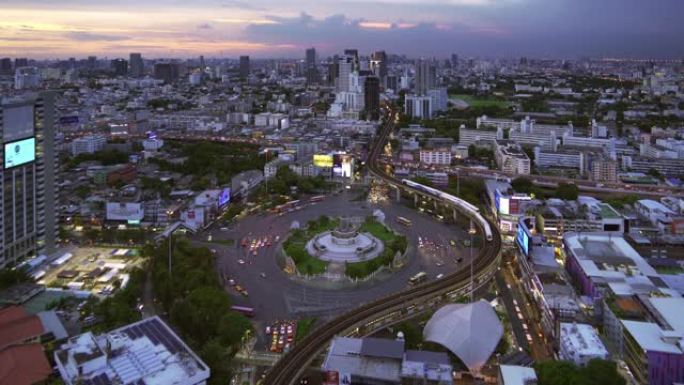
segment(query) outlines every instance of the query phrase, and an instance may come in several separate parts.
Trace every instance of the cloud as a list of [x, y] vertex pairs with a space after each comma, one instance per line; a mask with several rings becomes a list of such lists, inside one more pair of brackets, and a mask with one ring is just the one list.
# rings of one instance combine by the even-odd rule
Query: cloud
[[198, 24], [197, 29], [207, 30], [210, 30], [214, 28], [208, 23], [203, 23], [199, 25]]
[[65, 37], [72, 40], [83, 41], [116, 41], [127, 40], [130, 38], [126, 36], [104, 34], [87, 32], [83, 31], [74, 31], [65, 33]]
[[267, 9], [260, 6], [257, 6], [252, 3], [246, 1], [234, 0], [222, 0], [221, 5], [226, 8], [236, 8], [244, 10], [263, 11]]
[[[302, 11], [299, 16], [289, 18], [278, 16], [269, 16], [276, 23], [259, 25], [251, 24], [245, 30], [245, 35], [248, 40], [267, 44], [289, 44], [299, 47], [316, 46], [329, 55], [339, 52], [346, 47], [354, 47], [366, 52], [381, 48], [392, 52], [403, 53], [408, 52], [420, 55], [446, 55], [453, 49], [479, 45], [490, 48], [498, 44], [502, 45], [508, 38], [504, 27], [493, 29], [486, 25], [453, 23], [448, 25], [433, 23], [411, 23], [403, 21], [382, 21], [359, 19], [353, 19], [340, 14], [319, 19]], [[486, 37], [488, 42], [484, 44], [480, 41], [476, 44], [468, 43], [475, 37]]]

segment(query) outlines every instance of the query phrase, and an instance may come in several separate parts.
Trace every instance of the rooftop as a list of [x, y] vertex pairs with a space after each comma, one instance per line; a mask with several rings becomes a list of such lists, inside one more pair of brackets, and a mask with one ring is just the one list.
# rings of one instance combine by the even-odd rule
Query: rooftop
[[561, 345], [564, 345], [568, 354], [582, 356], [607, 356], [608, 352], [599, 337], [597, 332], [592, 326], [587, 324], [565, 323], [560, 323], [560, 335]]
[[505, 365], [500, 365], [500, 370], [502, 382], [503, 385], [525, 385], [529, 384], [528, 381], [533, 381], [537, 379], [536, 372], [532, 368], [523, 366]]
[[73, 383], [78, 376], [83, 380], [83, 385], [107, 385], [116, 383], [131, 384], [143, 383], [147, 385], [164, 384], [185, 380], [189, 383], [199, 383], [209, 378], [210, 373], [209, 369], [160, 318], [155, 316], [114, 330], [102, 335], [96, 336], [89, 332], [70, 339], [55, 352], [55, 361], [64, 380], [68, 383]]

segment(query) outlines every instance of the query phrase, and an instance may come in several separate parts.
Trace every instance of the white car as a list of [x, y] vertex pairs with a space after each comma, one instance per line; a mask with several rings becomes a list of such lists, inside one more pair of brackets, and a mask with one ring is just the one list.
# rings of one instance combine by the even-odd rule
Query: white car
[[245, 261], [241, 259], [239, 259], [238, 262], [238, 264], [243, 265], [245, 264]]

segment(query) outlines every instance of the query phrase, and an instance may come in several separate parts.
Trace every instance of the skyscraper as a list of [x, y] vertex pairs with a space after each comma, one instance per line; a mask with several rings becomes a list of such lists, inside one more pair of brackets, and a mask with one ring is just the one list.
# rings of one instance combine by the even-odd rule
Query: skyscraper
[[12, 74], [12, 63], [11, 58], [4, 58], [0, 59], [0, 74], [2, 74], [7, 75]]
[[353, 57], [349, 56], [344, 56], [338, 60], [337, 65], [338, 74], [335, 85], [337, 92], [346, 92], [350, 91], [350, 76], [353, 71]]
[[28, 63], [28, 59], [26, 58], [16, 58], [15, 61], [15, 69], [21, 67], [25, 67], [29, 65]]
[[120, 59], [113, 59], [111, 62], [111, 67], [113, 71], [115, 76], [123, 76], [127, 75], [128, 71], [128, 62], [124, 59], [118, 58]]
[[425, 60], [421, 59], [416, 62], [416, 72], [415, 83], [414, 87], [416, 95], [426, 95], [427, 91], [436, 87], [436, 68], [435, 63], [429, 60]]
[[306, 50], [305, 65], [305, 73], [307, 80], [307, 84], [311, 85], [312, 84], [316, 84], [318, 81], [318, 73], [316, 55], [316, 51], [313, 47]]
[[154, 75], [155, 79], [159, 79], [169, 84], [175, 82], [179, 77], [179, 72], [178, 63], [173, 63], [168, 62], [164, 63], [158, 63], [154, 64]]
[[87, 69], [92, 70], [96, 68], [97, 62], [97, 57], [95, 56], [88, 56], [87, 61]]
[[382, 80], [387, 76], [387, 56], [385, 51], [375, 51], [371, 56], [371, 67], [375, 74]]
[[380, 100], [380, 81], [378, 77], [374, 76], [370, 76], [365, 78], [364, 87], [364, 101], [366, 116], [367, 120], [379, 120]]
[[352, 72], [358, 71], [360, 67], [358, 50], [356, 49], [345, 49], [343, 54], [351, 58], [352, 68]]
[[250, 73], [250, 57], [248, 56], [240, 56], [239, 61], [239, 76], [242, 78], [248, 78]]
[[130, 75], [133, 77], [139, 77], [143, 76], [144, 72], [144, 65], [142, 57], [140, 53], [130, 53], [129, 62], [130, 60]]
[[55, 209], [57, 157], [55, 152], [54, 111], [54, 94], [44, 93], [37, 96], [25, 96], [21, 98], [5, 99], [0, 102], [0, 136], [3, 142], [0, 148], [2, 163], [0, 171], [1, 192], [0, 207], [0, 268], [15, 263], [20, 259], [42, 253], [50, 253], [54, 251], [56, 230]]

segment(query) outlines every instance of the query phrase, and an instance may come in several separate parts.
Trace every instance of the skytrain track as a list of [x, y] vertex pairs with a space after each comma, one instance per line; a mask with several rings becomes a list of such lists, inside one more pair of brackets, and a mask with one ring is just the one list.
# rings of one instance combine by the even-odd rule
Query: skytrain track
[[[276, 364], [268, 373], [263, 382], [267, 385], [293, 385], [311, 363], [335, 336], [343, 335], [376, 320], [380, 317], [405, 308], [409, 305], [423, 306], [432, 302], [444, 302], [451, 298], [462, 295], [470, 289], [471, 278], [469, 269], [464, 269], [438, 280], [426, 283], [385, 297], [363, 305], [340, 316], [314, 330], [281, 359]], [[498, 265], [501, 238], [497, 226], [485, 217], [474, 218], [472, 211], [464, 210], [450, 201], [444, 200], [445, 204], [452, 206], [471, 218], [477, 230], [482, 234], [484, 246], [479, 252], [473, 264], [473, 279], [480, 288], [491, 278]], [[377, 158], [384, 148], [390, 133], [394, 128], [394, 114], [390, 114], [387, 122], [382, 129], [368, 156], [368, 167], [371, 174], [386, 183], [402, 190], [424, 195], [425, 191], [409, 186], [383, 172], [377, 165]], [[484, 240], [485, 230], [483, 220], [490, 226], [493, 238], [489, 241]]]

